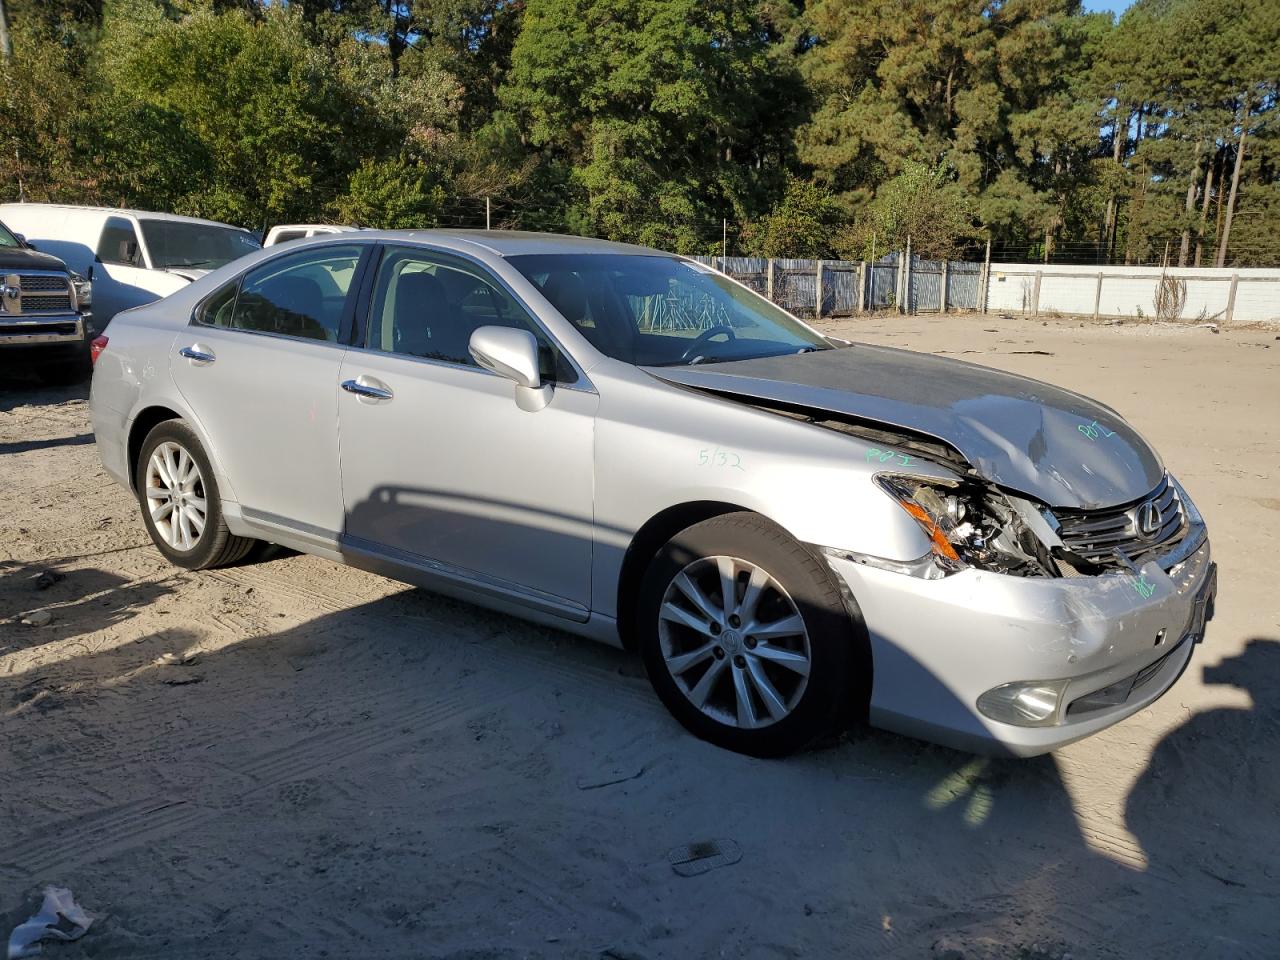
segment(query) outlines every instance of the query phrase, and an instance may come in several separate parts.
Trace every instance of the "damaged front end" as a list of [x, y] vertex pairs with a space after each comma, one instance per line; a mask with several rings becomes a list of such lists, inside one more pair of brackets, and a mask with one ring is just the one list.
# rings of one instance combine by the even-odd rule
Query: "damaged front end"
[[930, 541], [930, 554], [919, 563], [917, 574], [933, 579], [970, 567], [1019, 576], [1056, 576], [1058, 572], [1049, 548], [1036, 534], [1019, 509], [1002, 493], [982, 483], [970, 480], [950, 482], [892, 473], [876, 474], [875, 481], [922, 529]]
[[[875, 473], [873, 481], [919, 525], [929, 541], [930, 552], [913, 561], [898, 561], [830, 549], [834, 556], [927, 579], [940, 579], [967, 567], [1019, 577], [1092, 577], [1121, 571], [1140, 576], [1140, 566], [1155, 558], [1167, 569], [1196, 548], [1205, 536], [1203, 523], [1193, 504], [1177, 481], [1166, 475], [1153, 492], [1133, 503], [1105, 509], [1083, 510], [1049, 506], [1000, 487], [980, 475], [956, 450], [921, 437], [886, 430], [881, 426], [775, 408], [774, 412], [795, 417], [880, 445], [869, 449], [868, 459], [890, 465], [926, 463], [957, 474], [951, 479], [900, 469]], [[882, 447], [893, 447], [909, 454], [891, 454]]]

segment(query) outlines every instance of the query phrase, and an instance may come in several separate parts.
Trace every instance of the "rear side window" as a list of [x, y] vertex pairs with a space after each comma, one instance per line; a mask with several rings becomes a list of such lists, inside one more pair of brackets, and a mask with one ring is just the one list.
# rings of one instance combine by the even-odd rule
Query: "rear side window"
[[332, 341], [338, 340], [344, 307], [362, 250], [358, 245], [323, 247], [295, 255], [274, 259], [246, 273], [238, 285], [231, 285], [215, 293], [200, 309], [196, 320], [207, 325], [309, 339]]
[[230, 327], [239, 286], [238, 280], [223, 287], [201, 305], [196, 316], [197, 322], [211, 326]]
[[107, 219], [98, 243], [96, 254], [98, 260], [104, 263], [134, 266], [143, 266], [142, 259], [135, 228], [130, 221], [116, 216]]

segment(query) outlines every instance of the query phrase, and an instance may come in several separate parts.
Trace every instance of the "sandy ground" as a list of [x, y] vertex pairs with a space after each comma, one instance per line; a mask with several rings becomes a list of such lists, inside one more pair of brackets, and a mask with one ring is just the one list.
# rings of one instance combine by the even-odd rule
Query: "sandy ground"
[[[1078, 325], [993, 317], [885, 318], [829, 325], [844, 336], [944, 353], [1045, 378], [1113, 404], [1158, 446], [1208, 518], [1221, 577], [1218, 617], [1183, 680], [1155, 707], [1094, 738], [1037, 761], [992, 762], [868, 730], [785, 761], [761, 762], [713, 749], [684, 734], [650, 693], [637, 658], [306, 556], [286, 555], [216, 573], [192, 574], [167, 566], [145, 537], [133, 500], [100, 471], [87, 418], [85, 387], [45, 390], [17, 378], [0, 384], [0, 936], [34, 909], [44, 883], [67, 885], [100, 920], [79, 944], [50, 946], [49, 956], [114, 958], [531, 957], [1275, 958], [1280, 927], [1280, 623], [1276, 547], [1280, 515], [1280, 341], [1275, 332]], [[669, 852], [710, 840], [741, 857], [697, 877], [677, 876]], [[53, 614], [45, 627], [20, 623], [35, 608]]]

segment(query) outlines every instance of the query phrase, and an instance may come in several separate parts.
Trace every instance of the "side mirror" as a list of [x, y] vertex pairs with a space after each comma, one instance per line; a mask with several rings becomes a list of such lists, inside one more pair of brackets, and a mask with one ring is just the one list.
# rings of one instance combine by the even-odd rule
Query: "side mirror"
[[24, 234], [20, 233], [14, 233], [13, 235], [18, 242], [19, 246], [34, 248], [27, 240]]
[[552, 385], [543, 383], [540, 371], [538, 342], [528, 330], [486, 325], [475, 330], [469, 339], [469, 352], [480, 366], [515, 383], [515, 400], [521, 409], [531, 412], [542, 409], [551, 399]]

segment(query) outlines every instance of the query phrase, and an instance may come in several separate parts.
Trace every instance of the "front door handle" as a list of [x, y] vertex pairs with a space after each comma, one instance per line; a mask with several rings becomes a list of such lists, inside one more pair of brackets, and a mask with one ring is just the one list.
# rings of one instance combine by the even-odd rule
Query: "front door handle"
[[199, 344], [184, 347], [179, 350], [179, 354], [183, 357], [189, 359], [194, 364], [204, 365], [214, 362], [216, 357], [211, 350]]
[[354, 394], [361, 399], [376, 400], [391, 400], [395, 394], [389, 389], [360, 382], [356, 379], [351, 379], [340, 382], [343, 390]]

